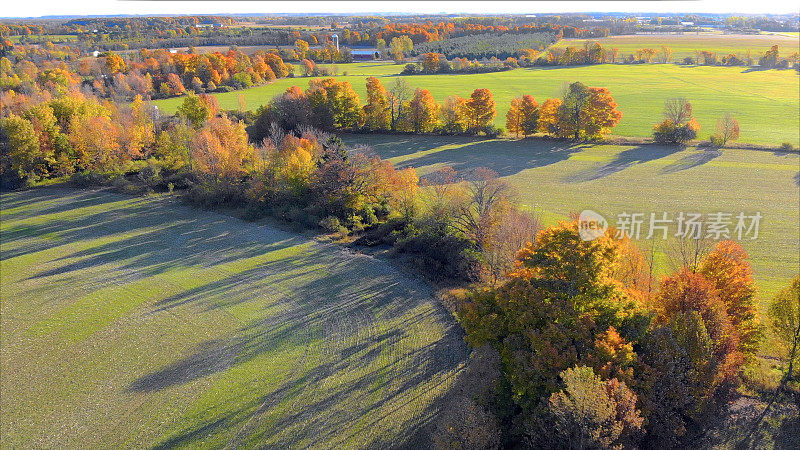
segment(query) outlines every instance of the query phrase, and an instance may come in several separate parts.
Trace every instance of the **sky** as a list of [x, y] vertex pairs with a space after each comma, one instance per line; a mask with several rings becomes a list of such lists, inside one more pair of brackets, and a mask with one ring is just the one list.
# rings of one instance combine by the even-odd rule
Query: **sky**
[[403, 1], [169, 1], [109, 0], [84, 0], [72, 1], [34, 0], [24, 1], [4, 0], [0, 13], [0, 17], [34, 17], [58, 15], [192, 14], [301, 13], [328, 13], [351, 14], [384, 13], [420, 13], [425, 14], [442, 13], [497, 14], [508, 13], [523, 14], [579, 12], [601, 12], [710, 13], [775, 14], [798, 13], [800, 9], [796, 0], [746, 0], [633, 1]]

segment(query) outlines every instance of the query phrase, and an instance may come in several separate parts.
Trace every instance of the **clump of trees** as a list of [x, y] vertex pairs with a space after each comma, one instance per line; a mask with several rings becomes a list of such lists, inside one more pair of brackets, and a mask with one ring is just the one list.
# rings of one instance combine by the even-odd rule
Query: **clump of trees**
[[[615, 239], [613, 229], [593, 241], [581, 240], [576, 220], [544, 229], [518, 253], [515, 266], [498, 285], [476, 287], [462, 299], [457, 313], [472, 347], [492, 346], [500, 356], [501, 379], [496, 397], [509, 402], [497, 411], [507, 442], [520, 442], [539, 447], [580, 445], [585, 448], [687, 446], [699, 436], [740, 384], [745, 365], [755, 357], [763, 330], [756, 313], [752, 272], [745, 251], [734, 241], [719, 242], [712, 251], [700, 255], [695, 265], [683, 266], [657, 283], [651, 277], [648, 263], [631, 241]], [[790, 319], [780, 324], [793, 347], [795, 323]], [[776, 301], [776, 312], [798, 301], [789, 295]]]
[[618, 124], [622, 117], [622, 112], [617, 109], [618, 105], [607, 88], [597, 87], [589, 87], [579, 82], [571, 83], [566, 89], [562, 99], [547, 99], [539, 109], [538, 126], [538, 131], [561, 138], [571, 138], [575, 140], [594, 139], [606, 135], [610, 129]]
[[653, 135], [655, 141], [659, 143], [670, 144], [684, 144], [696, 138], [699, 130], [700, 126], [692, 116], [692, 106], [690, 102], [684, 98], [674, 98], [666, 100], [663, 114], [664, 120], [654, 126]]
[[515, 57], [510, 56], [503, 60], [493, 57], [483, 62], [476, 60], [470, 60], [466, 58], [454, 58], [449, 62], [446, 57], [437, 53], [426, 53], [420, 63], [411, 63], [406, 65], [401, 73], [403, 75], [432, 74], [487, 73], [508, 70], [521, 66]]

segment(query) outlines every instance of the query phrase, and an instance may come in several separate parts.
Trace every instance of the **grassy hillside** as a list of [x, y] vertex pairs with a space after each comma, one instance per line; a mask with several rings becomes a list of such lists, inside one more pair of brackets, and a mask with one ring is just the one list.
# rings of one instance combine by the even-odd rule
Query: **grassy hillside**
[[187, 207], [168, 197], [131, 198], [103, 192], [44, 188], [2, 195], [2, 220], [0, 224], [2, 323], [1, 437], [4, 447], [67, 447], [71, 448], [268, 446], [273, 447], [385, 447], [403, 443], [419, 424], [437, 412], [434, 402], [460, 371], [467, 352], [451, 318], [434, 300], [430, 289], [382, 262], [267, 227]]
[[667, 34], [611, 36], [598, 39], [563, 39], [552, 46], [558, 48], [565, 48], [569, 46], [582, 48], [585, 42], [598, 42], [605, 47], [619, 49], [621, 55], [635, 54], [636, 50], [644, 48], [653, 48], [660, 51], [662, 45], [669, 47], [673, 50], [671, 61], [679, 61], [686, 57], [696, 58], [696, 52], [704, 50], [714, 52], [720, 57], [732, 53], [744, 57], [748, 49], [756, 60], [773, 45], [778, 45], [782, 55], [787, 56], [798, 49], [798, 37], [780, 34], [742, 35], [731, 35], [719, 33], [703, 33], [698, 34], [693, 33], [688, 33], [680, 35], [672, 34]]
[[[520, 202], [548, 225], [567, 218], [570, 213], [589, 209], [602, 213], [613, 225], [619, 213], [644, 213], [648, 221], [641, 229], [647, 233], [650, 214], [666, 212], [673, 218], [680, 212], [751, 214], [759, 212], [763, 215], [758, 239], [741, 241], [751, 257], [762, 305], [787, 283], [800, 269], [798, 258], [800, 251], [800, 155], [747, 150], [700, 150], [693, 148], [684, 150], [655, 146], [572, 145], [531, 140], [481, 140], [457, 137], [440, 137], [361, 135], [344, 135], [348, 144], [365, 143], [372, 146], [377, 153], [399, 166], [414, 166], [423, 174], [447, 164], [460, 171], [483, 166], [492, 168], [517, 188]], [[660, 271], [669, 270], [670, 264], [663, 253], [670, 248], [671, 241], [656, 240]]]
[[[540, 103], [549, 97], [558, 97], [565, 82], [581, 81], [588, 85], [609, 87], [624, 114], [621, 123], [613, 130], [614, 134], [626, 136], [650, 136], [654, 123], [660, 120], [664, 102], [668, 98], [682, 96], [688, 98], [693, 104], [696, 118], [703, 127], [700, 134], [705, 140], [714, 130], [716, 120], [726, 112], [732, 112], [741, 124], [741, 141], [776, 145], [787, 141], [799, 146], [798, 121], [800, 78], [794, 70], [750, 70], [740, 67], [686, 67], [674, 65], [647, 64], [643, 65], [603, 65], [576, 67], [519, 69], [500, 73], [457, 75], [421, 75], [405, 77], [411, 85], [428, 89], [439, 102], [453, 94], [467, 96], [476, 88], [488, 88], [493, 92], [498, 111], [497, 126], [504, 126], [506, 113], [512, 98], [524, 94], [532, 94]], [[244, 95], [249, 108], [255, 109], [292, 85], [308, 87], [308, 79], [280, 79], [272, 84], [235, 92], [216, 94], [222, 107], [228, 109], [239, 109], [238, 95]], [[336, 77], [351, 82], [364, 102], [366, 76], [378, 76], [387, 87], [403, 66], [372, 62], [337, 66], [343, 75]], [[182, 98], [154, 101], [164, 112], [174, 113]]]

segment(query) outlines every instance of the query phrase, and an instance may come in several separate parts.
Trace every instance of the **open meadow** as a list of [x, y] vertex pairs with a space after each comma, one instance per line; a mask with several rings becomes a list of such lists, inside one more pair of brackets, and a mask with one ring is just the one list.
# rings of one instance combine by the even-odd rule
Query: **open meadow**
[[[749, 150], [707, 150], [692, 148], [685, 149], [657, 146], [574, 145], [556, 141], [495, 139], [489, 140], [461, 137], [390, 136], [382, 135], [343, 135], [347, 144], [368, 144], [379, 155], [400, 167], [413, 166], [422, 176], [447, 164], [462, 173], [476, 167], [490, 167], [515, 188], [522, 206], [536, 214], [546, 226], [567, 218], [570, 213], [589, 209], [599, 212], [613, 225], [619, 213], [644, 213], [648, 221], [651, 213], [667, 212], [674, 219], [679, 212], [763, 214], [758, 239], [740, 241], [750, 255], [759, 289], [758, 295], [762, 306], [800, 270], [797, 256], [800, 252], [800, 155]], [[672, 241], [655, 240], [659, 272], [673, 271], [664, 253], [671, 248]], [[639, 246], [647, 247], [650, 242], [640, 239]], [[646, 233], [650, 222], [641, 228]]]
[[2, 194], [1, 251], [2, 297], [2, 447], [37, 448], [271, 447], [280, 448], [390, 447], [407, 443], [415, 429], [437, 412], [437, 400], [462, 368], [467, 352], [461, 332], [424, 283], [404, 275], [387, 263], [264, 226], [180, 205], [173, 196], [129, 197], [100, 191], [44, 188]]
[[[499, 112], [494, 124], [502, 127], [512, 98], [531, 93], [541, 104], [548, 97], [559, 97], [563, 84], [579, 81], [590, 86], [601, 86], [609, 88], [624, 115], [620, 124], [612, 130], [613, 134], [624, 136], [651, 136], [653, 124], [661, 120], [664, 100], [675, 97], [685, 97], [692, 103], [695, 117], [702, 127], [698, 136], [704, 140], [713, 133], [717, 119], [729, 111], [738, 119], [741, 130], [740, 142], [773, 145], [789, 142], [796, 146], [800, 145], [797, 116], [800, 100], [796, 94], [800, 88], [800, 78], [795, 70], [757, 70], [741, 67], [681, 66], [670, 64], [616, 65], [607, 64], [579, 67], [523, 68], [497, 73], [446, 75], [417, 75], [405, 77], [410, 85], [430, 90], [435, 99], [440, 102], [450, 95], [468, 96], [475, 88], [489, 88], [492, 92]], [[265, 104], [294, 84], [307, 89], [309, 78], [288, 78], [254, 88], [215, 95], [223, 109], [237, 109], [242, 94], [251, 110]], [[366, 94], [365, 77], [376, 76], [388, 88], [403, 66], [390, 63], [371, 62], [337, 65], [340, 75], [335, 78], [350, 82], [364, 101]], [[178, 97], [153, 102], [165, 113], [173, 114], [184, 98]]]
[[660, 51], [662, 46], [670, 47], [673, 52], [670, 61], [679, 61], [686, 57], [696, 58], [699, 51], [710, 51], [715, 53], [720, 57], [733, 53], [742, 58], [750, 51], [753, 58], [757, 59], [774, 45], [778, 45], [783, 55], [787, 55], [798, 50], [798, 38], [789, 34], [780, 33], [751, 35], [745, 34], [726, 34], [714, 32], [702, 32], [700, 33], [668, 34], [646, 34], [611, 36], [595, 39], [563, 39], [554, 44], [552, 48], [565, 48], [569, 46], [582, 48], [585, 42], [598, 42], [605, 48], [617, 48], [621, 55], [635, 54], [638, 49], [647, 48], [653, 48]]

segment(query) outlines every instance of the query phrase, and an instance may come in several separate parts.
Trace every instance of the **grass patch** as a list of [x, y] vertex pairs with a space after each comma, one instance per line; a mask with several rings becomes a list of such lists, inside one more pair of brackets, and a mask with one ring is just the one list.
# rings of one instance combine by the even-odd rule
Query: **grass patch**
[[[751, 257], [762, 307], [800, 271], [800, 241], [800, 155], [760, 151], [684, 149], [656, 146], [573, 145], [563, 142], [549, 142], [531, 139], [519, 140], [500, 139], [488, 140], [460, 137], [362, 135], [343, 135], [348, 144], [368, 144], [381, 156], [401, 167], [412, 166], [422, 175], [447, 164], [460, 171], [483, 166], [492, 168], [516, 188], [523, 207], [535, 213], [548, 225], [567, 218], [569, 213], [589, 209], [602, 213], [613, 225], [618, 213], [646, 213], [668, 212], [673, 219], [680, 212], [698, 212], [761, 213], [763, 217], [758, 239], [741, 241]], [[671, 269], [663, 253], [669, 248], [669, 242], [656, 241], [658, 269], [662, 272]]]
[[756, 61], [773, 45], [778, 45], [784, 56], [798, 50], [798, 37], [782, 34], [736, 35], [702, 32], [698, 33], [670, 34], [651, 34], [612, 36], [596, 39], [563, 39], [551, 46], [555, 48], [565, 48], [569, 46], [582, 48], [585, 42], [598, 42], [605, 48], [618, 48], [621, 55], [635, 54], [636, 50], [644, 48], [654, 48], [660, 51], [662, 45], [669, 47], [673, 50], [671, 61], [680, 61], [685, 57], [696, 58], [697, 52], [704, 50], [714, 52], [720, 57], [731, 53], [736, 54], [743, 58], [748, 50]]

